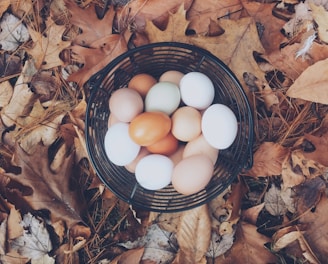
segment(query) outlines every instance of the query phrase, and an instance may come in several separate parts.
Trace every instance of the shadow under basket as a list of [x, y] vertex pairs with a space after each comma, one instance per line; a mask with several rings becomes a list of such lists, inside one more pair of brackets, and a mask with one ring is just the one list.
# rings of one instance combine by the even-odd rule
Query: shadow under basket
[[[241, 170], [250, 168], [252, 163], [253, 125], [252, 113], [246, 96], [236, 77], [224, 63], [206, 50], [190, 45], [172, 42], [156, 43], [138, 47], [130, 50], [115, 59], [88, 81], [87, 86], [90, 91], [86, 116], [86, 142], [89, 157], [96, 172], [107, 188], [121, 199], [139, 209], [160, 212], [175, 212], [190, 209], [208, 202], [220, 194], [234, 181]], [[192, 195], [181, 195], [170, 185], [160, 190], [152, 191], [142, 188], [137, 182], [134, 175], [121, 166], [114, 165], [107, 157], [104, 145], [104, 138], [108, 129], [109, 107], [109, 98], [114, 91], [127, 86], [130, 79], [138, 73], [147, 73], [158, 79], [167, 70], [175, 70], [184, 73], [195, 71], [205, 73], [212, 81], [215, 88], [215, 97], [213, 103], [220, 103], [229, 107], [237, 117], [238, 123], [238, 131], [234, 143], [228, 148], [219, 152], [212, 179], [204, 189]]]

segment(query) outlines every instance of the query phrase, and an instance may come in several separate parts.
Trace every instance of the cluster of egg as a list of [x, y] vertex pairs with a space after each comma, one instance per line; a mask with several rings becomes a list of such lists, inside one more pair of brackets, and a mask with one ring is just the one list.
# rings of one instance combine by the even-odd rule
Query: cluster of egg
[[213, 103], [215, 92], [213, 83], [205, 74], [198, 72], [190, 72], [186, 74], [176, 71], [167, 71], [157, 80], [151, 75], [144, 73], [136, 75], [130, 80], [128, 86], [114, 91], [109, 100], [110, 117], [108, 124], [108, 130], [105, 137], [105, 150], [110, 161], [119, 166], [124, 166], [129, 171], [135, 174], [137, 182], [146, 189], [157, 190], [165, 187], [171, 183], [177, 192], [187, 195], [195, 193], [201, 190], [208, 184], [212, 177], [219, 150], [228, 148], [234, 142], [237, 132], [237, 120], [233, 112], [226, 105]]

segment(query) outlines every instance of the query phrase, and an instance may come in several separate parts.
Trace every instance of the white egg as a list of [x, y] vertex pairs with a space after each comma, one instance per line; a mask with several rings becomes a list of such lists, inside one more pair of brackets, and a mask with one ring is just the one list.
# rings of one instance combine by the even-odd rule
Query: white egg
[[202, 118], [201, 126], [203, 135], [206, 140], [209, 144], [215, 148], [220, 149], [225, 149], [229, 147], [234, 141], [236, 137], [238, 129], [238, 123], [236, 117], [230, 108], [225, 105], [221, 104], [213, 104], [204, 111]]
[[130, 138], [128, 130], [129, 125], [126, 123], [120, 122], [112, 125], [108, 130], [105, 136], [104, 144], [106, 153], [110, 161], [116, 165], [120, 166], [124, 166], [132, 162], [137, 156], [140, 150], [140, 146], [137, 144]]
[[178, 107], [180, 103], [181, 99], [179, 87], [175, 84], [171, 82], [159, 82], [152, 86], [146, 95], [145, 102], [145, 111], [150, 112], [158, 111], [166, 113], [168, 115], [172, 114]]
[[174, 165], [172, 160], [165, 155], [157, 154], [151, 154], [142, 158], [138, 163], [135, 170], [135, 174], [137, 182], [144, 188], [150, 190], [157, 190], [165, 187], [170, 184]]
[[212, 82], [209, 77], [202, 73], [198, 72], [189, 72], [183, 76], [180, 82], [180, 91], [182, 100], [186, 105], [191, 106], [199, 110], [202, 110], [208, 107], [213, 101], [215, 93], [214, 86]]

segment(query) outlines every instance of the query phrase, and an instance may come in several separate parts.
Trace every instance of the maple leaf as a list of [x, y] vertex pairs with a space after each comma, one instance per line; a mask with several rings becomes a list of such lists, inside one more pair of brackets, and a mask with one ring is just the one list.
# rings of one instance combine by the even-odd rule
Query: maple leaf
[[[54, 172], [49, 168], [48, 153], [48, 148], [39, 144], [37, 149], [32, 155], [28, 155], [17, 143], [13, 157], [13, 165], [17, 166], [21, 168], [21, 174], [5, 173], [5, 176], [9, 177], [11, 181], [6, 187], [6, 193], [14, 195], [12, 198], [16, 200], [19, 199], [26, 202], [35, 210], [47, 209], [51, 214], [51, 219], [53, 223], [61, 219], [65, 221], [73, 237], [79, 236], [86, 237], [90, 236], [90, 230], [81, 224], [83, 222], [80, 216], [84, 209], [84, 204], [83, 199], [79, 192], [80, 190], [71, 186], [74, 169], [73, 155], [72, 154], [64, 158], [61, 166], [58, 171]], [[15, 188], [15, 182], [20, 184]]]
[[193, 36], [186, 36], [185, 32], [190, 22], [186, 18], [186, 12], [182, 6], [180, 6], [179, 10], [173, 14], [171, 12], [168, 24], [165, 30], [163, 31], [159, 29], [150, 21], [147, 22], [146, 30], [150, 42], [173, 41], [188, 43], [201, 47], [209, 51], [220, 59], [234, 72], [244, 88], [245, 92], [247, 92], [247, 86], [243, 79], [244, 72], [250, 72], [256, 76], [260, 83], [266, 83], [264, 72], [261, 71], [253, 56], [253, 50], [263, 54], [264, 50], [259, 40], [256, 25], [253, 19], [248, 17], [237, 20], [221, 19], [218, 24], [224, 29], [224, 34], [215, 37]]
[[60, 59], [59, 55], [62, 51], [70, 46], [71, 42], [62, 40], [63, 34], [66, 29], [65, 25], [56, 25], [54, 21], [50, 17], [46, 22], [46, 29], [43, 33], [36, 31], [30, 27], [28, 27], [29, 32], [34, 43], [34, 45], [32, 48], [28, 48], [27, 51], [34, 59], [36, 69], [48, 69], [64, 65], [64, 62]]

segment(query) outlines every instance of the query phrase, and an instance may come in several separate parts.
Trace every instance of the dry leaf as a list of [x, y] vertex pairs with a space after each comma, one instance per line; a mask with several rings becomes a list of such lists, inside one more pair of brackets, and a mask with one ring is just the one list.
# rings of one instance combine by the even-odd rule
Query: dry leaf
[[271, 142], [263, 142], [260, 146], [254, 153], [254, 160], [253, 167], [246, 174], [254, 177], [269, 176], [280, 175], [282, 172], [282, 164], [284, 160], [288, 154], [289, 150], [277, 143]]
[[10, 210], [9, 217], [8, 215], [7, 230], [7, 234], [6, 234], [8, 239], [11, 240], [15, 239], [21, 236], [21, 234], [22, 236], [24, 231], [22, 226], [20, 226], [20, 223], [22, 220], [20, 212], [13, 207]]
[[16, 250], [21, 255], [33, 259], [38, 259], [42, 257], [52, 250], [52, 245], [49, 234], [44, 222], [41, 220], [36, 218], [31, 214], [29, 213], [24, 215], [22, 220], [20, 223], [24, 231], [22, 235], [10, 241], [10, 245], [12, 249]]
[[292, 161], [292, 154], [289, 154], [285, 159], [282, 164], [282, 174], [281, 172], [283, 183], [282, 187], [285, 191], [287, 189], [295, 186], [302, 183], [305, 179], [305, 178], [301, 171], [300, 170], [296, 170]]
[[5, 81], [0, 83], [0, 107], [2, 108], [7, 105], [9, 104], [11, 97], [12, 99], [13, 92], [13, 88], [10, 83], [9, 81]]
[[211, 235], [211, 221], [207, 205], [203, 205], [196, 208], [183, 212], [180, 222], [177, 234], [177, 239], [179, 246], [179, 250], [173, 263], [202, 263], [204, 260], [204, 256], [208, 249], [210, 243]]
[[3, 14], [8, 8], [11, 2], [11, 0], [2, 0], [0, 4], [0, 18], [1, 18]]
[[296, 226], [288, 226], [290, 227], [285, 227], [280, 229], [274, 234], [273, 239], [272, 247], [271, 249], [276, 252], [277, 252], [285, 248], [291, 244], [292, 242], [296, 241], [302, 237], [302, 234]]
[[297, 98], [317, 103], [328, 104], [328, 92], [327, 88], [328, 78], [328, 58], [317, 62], [313, 65], [310, 66], [305, 70], [301, 74], [290, 87], [287, 92], [287, 96], [294, 98]]
[[304, 140], [306, 140], [310, 142], [315, 148], [315, 150], [311, 152], [305, 152], [304, 150], [303, 154], [306, 159], [311, 160], [318, 162], [323, 165], [323, 166], [328, 167], [328, 162], [326, 158], [325, 158], [328, 146], [328, 134], [327, 132], [319, 136], [317, 136], [309, 134], [305, 134], [304, 136]]
[[63, 34], [66, 29], [65, 25], [56, 25], [54, 21], [50, 17], [46, 22], [47, 27], [45, 32], [41, 33], [29, 27], [29, 32], [34, 43], [33, 47], [26, 51], [33, 57], [36, 69], [49, 69], [53, 68], [57, 66], [63, 66], [64, 62], [60, 59], [59, 55], [63, 50], [67, 48], [71, 45], [71, 41], [62, 41]]
[[1, 49], [8, 51], [13, 51], [17, 49], [17, 47], [21, 45], [21, 43], [26, 42], [30, 37], [29, 33], [26, 27], [22, 22], [22, 21], [13, 15], [9, 13], [5, 13], [1, 20], [0, 25], [0, 43]]
[[286, 205], [285, 204], [281, 196], [281, 190], [279, 189], [274, 185], [272, 185], [269, 190], [265, 193], [264, 200], [265, 208], [271, 215], [276, 216], [284, 215], [287, 211]]
[[[71, 185], [74, 175], [74, 165], [73, 161], [74, 155], [70, 155], [64, 160], [60, 169], [57, 173], [53, 172], [49, 167], [48, 152], [48, 148], [39, 144], [37, 149], [32, 155], [28, 155], [17, 143], [13, 159], [13, 164], [21, 168], [21, 174], [8, 173], [4, 174], [14, 182], [21, 183], [16, 188], [8, 189], [6, 191], [15, 194], [11, 199], [19, 199], [26, 202], [35, 210], [39, 210], [44, 209], [49, 210], [52, 222], [55, 222], [61, 219], [64, 220], [73, 237], [81, 236], [86, 237], [90, 237], [90, 229], [80, 224], [83, 223], [80, 215], [83, 211], [84, 204], [83, 199], [80, 194], [80, 190], [77, 185], [73, 186]], [[10, 188], [10, 183], [7, 187]]]
[[225, 254], [215, 259], [215, 263], [222, 264], [232, 264], [230, 263], [239, 264], [243, 264], [266, 263], [276, 263], [277, 260], [275, 256], [269, 252], [269, 250], [264, 247], [265, 244], [271, 241], [271, 239], [257, 232], [257, 226], [249, 224], [244, 222], [240, 222], [237, 228], [236, 237], [235, 242], [230, 250]]
[[315, 4], [310, 2], [309, 5], [311, 9], [312, 13], [311, 11], [314, 20], [318, 26], [318, 35], [320, 39], [321, 40], [326, 43], [328, 43], [328, 13], [326, 9], [325, 9], [323, 5], [319, 5], [319, 6]]
[[[108, 263], [112, 264], [139, 264], [143, 255], [144, 252], [144, 248], [139, 248], [135, 249], [131, 249], [118, 256], [113, 260]], [[102, 261], [101, 263], [103, 263]]]
[[260, 212], [261, 212], [264, 207], [265, 203], [260, 203], [262, 204], [257, 205], [242, 211], [242, 220], [249, 223], [253, 225], [255, 225]]
[[[328, 201], [327, 197], [324, 193], [320, 200], [312, 210], [308, 210], [305, 212], [300, 211], [299, 224], [304, 225], [308, 228], [305, 229], [304, 238], [311, 249], [313, 253], [321, 263], [325, 263], [328, 253], [328, 226], [327, 222], [328, 210]], [[316, 191], [315, 189], [311, 192]]]

